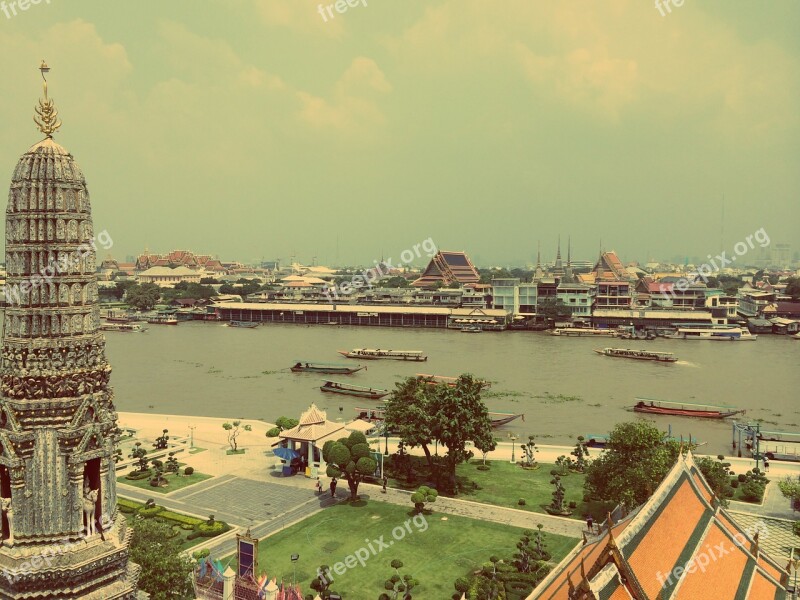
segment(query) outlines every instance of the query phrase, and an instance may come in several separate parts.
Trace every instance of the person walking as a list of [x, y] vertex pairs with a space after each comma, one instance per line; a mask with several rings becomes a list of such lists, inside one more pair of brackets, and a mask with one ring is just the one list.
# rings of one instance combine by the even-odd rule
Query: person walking
[[331, 497], [335, 497], [335, 493], [337, 484], [337, 482], [336, 478], [332, 478], [330, 484]]
[[590, 515], [588, 515], [586, 520], [587, 528], [589, 532], [593, 532], [593, 517]]
[[317, 495], [321, 495], [323, 490], [322, 485], [320, 478], [321, 477], [317, 477], [315, 487], [316, 487]]
[[382, 493], [386, 493], [388, 480], [387, 475], [386, 477], [385, 473], [382, 479]]
[[764, 471], [767, 472], [769, 471], [769, 459], [765, 457], [763, 463], [764, 461]]

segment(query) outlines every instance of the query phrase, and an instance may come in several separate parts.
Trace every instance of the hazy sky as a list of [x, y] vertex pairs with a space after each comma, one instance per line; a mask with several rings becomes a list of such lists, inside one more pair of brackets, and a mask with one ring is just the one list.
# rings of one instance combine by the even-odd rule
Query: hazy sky
[[303, 0], [148, 1], [44, 0], [9, 18], [0, 11], [0, 170], [6, 187], [18, 156], [41, 138], [30, 118], [41, 91], [39, 60], [50, 63], [50, 90], [65, 124], [54, 138], [72, 152], [85, 172], [93, 201], [95, 228], [112, 234], [114, 257], [183, 248], [246, 261], [279, 257], [324, 263], [369, 262], [383, 255], [393, 257], [431, 236], [441, 249], [466, 250], [478, 265], [522, 264], [534, 260], [539, 239], [544, 259], [553, 259], [557, 235], [572, 236], [574, 258], [595, 259], [600, 241], [626, 260], [718, 253], [763, 226], [773, 241], [800, 247], [800, 3], [792, 0], [770, 2], [690, 0], [663, 17], [650, 0], [587, 1], [367, 0], [324, 22], [316, 3]]

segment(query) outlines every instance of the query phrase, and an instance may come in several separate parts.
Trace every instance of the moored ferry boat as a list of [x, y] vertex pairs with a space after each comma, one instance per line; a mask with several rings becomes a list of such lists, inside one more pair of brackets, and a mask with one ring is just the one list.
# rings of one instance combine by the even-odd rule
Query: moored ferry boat
[[602, 349], [594, 349], [594, 352], [603, 355], [613, 357], [662, 362], [673, 363], [679, 359], [671, 353], [617, 348], [606, 348]]
[[172, 325], [178, 325], [178, 320], [176, 315], [172, 313], [158, 313], [148, 317], [147, 322], [151, 324]]
[[107, 323], [101, 324], [100, 329], [103, 331], [136, 332], [143, 332], [147, 330], [141, 324], [125, 322], [109, 322]]
[[695, 417], [720, 419], [746, 412], [734, 407], [726, 406], [708, 405], [678, 402], [648, 399], [644, 398], [636, 398], [637, 404], [632, 408], [636, 412], [676, 416], [691, 416]]
[[307, 372], [329, 374], [344, 374], [349, 375], [366, 368], [364, 366], [350, 367], [329, 363], [324, 363], [304, 361], [296, 361], [296, 363], [290, 368], [292, 372]]
[[326, 380], [320, 388], [320, 391], [360, 397], [377, 400], [389, 394], [388, 390], [377, 389], [369, 387], [353, 385], [345, 383], [330, 381]]
[[462, 332], [469, 333], [482, 333], [483, 329], [479, 326], [475, 325], [470, 325], [472, 326], [464, 326], [460, 328], [461, 333]]
[[618, 331], [610, 329], [601, 329], [570, 327], [565, 327], [561, 328], [557, 328], [550, 331], [550, 335], [559, 336], [575, 337], [588, 336], [594, 336], [615, 337], [619, 334]]
[[737, 327], [729, 327], [679, 327], [675, 333], [666, 337], [674, 339], [697, 340], [730, 341], [755, 341], [758, 336], [745, 328]]
[[421, 351], [389, 350], [375, 349], [354, 349], [349, 351], [338, 351], [339, 353], [348, 358], [369, 360], [384, 359], [422, 362], [427, 360], [427, 356]]
[[127, 323], [132, 320], [129, 314], [125, 312], [109, 310], [104, 317], [107, 322]]

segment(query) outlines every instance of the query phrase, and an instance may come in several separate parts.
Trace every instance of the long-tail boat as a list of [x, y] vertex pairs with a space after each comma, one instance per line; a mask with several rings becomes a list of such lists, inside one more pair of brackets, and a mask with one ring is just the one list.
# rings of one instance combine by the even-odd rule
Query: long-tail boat
[[[438, 384], [444, 384], [450, 387], [455, 387], [459, 378], [455, 377], [443, 376], [438, 375], [418, 373], [414, 376], [427, 380], [429, 384], [433, 385]], [[491, 383], [484, 380], [479, 380], [483, 388], [491, 387]]]
[[291, 368], [291, 372], [307, 372], [327, 374], [341, 374], [350, 375], [366, 368], [360, 365], [355, 367], [349, 367], [330, 363], [326, 363], [303, 361], [297, 361]]
[[381, 398], [389, 394], [388, 390], [377, 389], [363, 386], [358, 386], [345, 383], [330, 381], [326, 380], [320, 388], [320, 391], [366, 398], [376, 400]]
[[347, 351], [338, 350], [338, 352], [347, 358], [351, 358], [368, 360], [387, 359], [409, 361], [422, 362], [427, 360], [427, 356], [421, 351], [389, 350], [360, 348]]
[[653, 361], [673, 363], [679, 359], [672, 354], [674, 353], [616, 348], [605, 348], [603, 349], [594, 349], [595, 353], [611, 357], [625, 358], [639, 360]]
[[636, 398], [637, 403], [633, 408], [634, 412], [678, 416], [688, 416], [704, 418], [720, 419], [746, 412], [734, 407], [698, 404], [657, 400], [641, 398]]

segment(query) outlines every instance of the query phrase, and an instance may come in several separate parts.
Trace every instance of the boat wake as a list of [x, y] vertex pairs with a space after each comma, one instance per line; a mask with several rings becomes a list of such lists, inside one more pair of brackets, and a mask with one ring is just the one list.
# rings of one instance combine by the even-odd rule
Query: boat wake
[[674, 364], [678, 365], [692, 367], [697, 368], [701, 367], [698, 364], [683, 360], [679, 360]]

